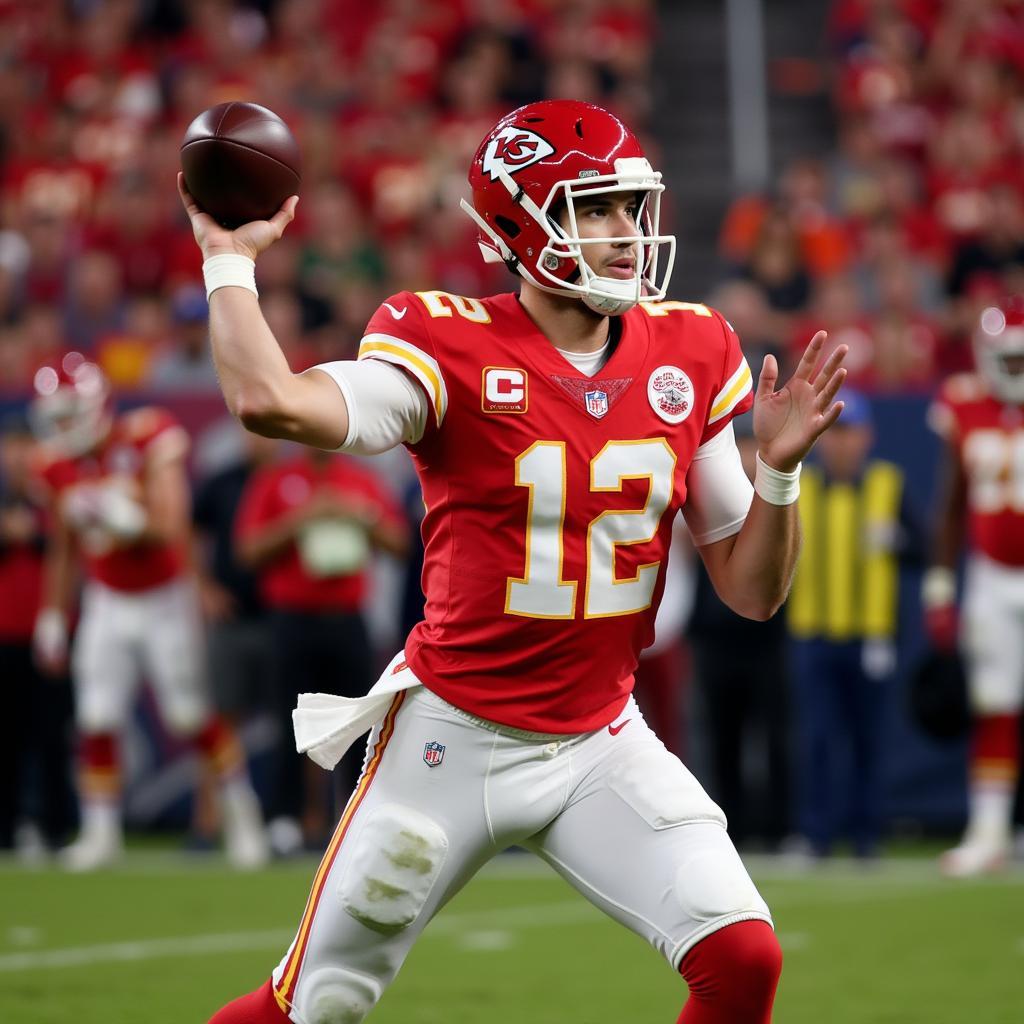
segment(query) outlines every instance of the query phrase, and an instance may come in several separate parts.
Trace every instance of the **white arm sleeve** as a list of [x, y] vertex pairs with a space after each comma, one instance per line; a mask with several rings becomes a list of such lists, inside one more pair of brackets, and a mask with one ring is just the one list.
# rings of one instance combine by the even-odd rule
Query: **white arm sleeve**
[[740, 530], [748, 512], [753, 498], [753, 487], [743, 468], [732, 425], [731, 422], [714, 437], [696, 450], [687, 477], [687, 499], [682, 511], [695, 545], [699, 546], [709, 544], [735, 534]]
[[399, 367], [374, 359], [364, 359], [359, 361], [336, 361], [317, 365], [311, 368], [323, 372], [332, 378], [342, 393], [348, 410], [349, 429], [345, 440], [337, 450], [362, 455], [379, 454], [403, 443], [415, 443], [423, 436], [428, 416], [428, 402], [422, 390]]

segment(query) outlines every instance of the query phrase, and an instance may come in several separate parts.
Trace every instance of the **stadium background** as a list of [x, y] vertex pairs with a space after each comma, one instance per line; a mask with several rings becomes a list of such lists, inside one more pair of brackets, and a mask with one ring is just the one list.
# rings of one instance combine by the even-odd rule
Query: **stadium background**
[[[179, 415], [192, 435], [197, 480], [237, 450], [199, 328], [205, 314], [199, 258], [173, 186], [180, 135], [198, 110], [228, 99], [256, 100], [283, 115], [301, 141], [306, 165], [299, 214], [284, 241], [259, 261], [257, 275], [265, 312], [295, 369], [351, 355], [369, 313], [393, 290], [437, 288], [473, 296], [510, 287], [504, 270], [480, 262], [469, 224], [457, 207], [472, 150], [499, 113], [538, 96], [564, 96], [601, 102], [637, 128], [668, 184], [668, 228], [680, 237], [672, 295], [719, 305], [737, 321], [759, 328], [749, 346], [788, 355], [820, 325], [851, 346], [851, 380], [873, 398], [880, 454], [901, 464], [920, 512], [931, 508], [937, 447], [923, 423], [927, 400], [945, 375], [971, 365], [968, 324], [990, 297], [1021, 280], [1024, 247], [1024, 11], [1014, 0], [679, 0], [301, 0], [0, 2], [0, 402], [4, 410], [24, 407], [35, 367], [70, 347], [91, 354], [112, 378], [122, 408], [156, 400]], [[886, 809], [894, 833], [955, 832], [964, 818], [964, 748], [936, 746], [918, 733], [905, 712], [906, 671], [922, 647], [917, 574], [903, 573], [899, 676], [887, 694]], [[142, 710], [134, 759], [135, 821], [182, 821], [190, 769], [178, 765], [154, 795], [151, 766], [168, 754]], [[382, 654], [393, 649], [397, 569], [384, 567], [372, 614]], [[400, 455], [376, 467], [399, 493], [408, 471]], [[696, 774], [702, 772], [699, 714], [691, 722]], [[254, 753], [268, 740], [256, 723], [246, 736]]]

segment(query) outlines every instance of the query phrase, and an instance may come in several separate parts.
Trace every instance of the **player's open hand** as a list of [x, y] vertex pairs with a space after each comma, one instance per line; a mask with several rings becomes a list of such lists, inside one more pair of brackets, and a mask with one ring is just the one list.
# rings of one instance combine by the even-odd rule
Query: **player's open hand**
[[185, 186], [183, 172], [177, 174], [177, 185], [183, 204], [190, 219], [196, 241], [202, 251], [204, 259], [223, 253], [237, 253], [255, 260], [258, 255], [279, 239], [293, 218], [298, 201], [298, 196], [290, 196], [271, 219], [254, 221], [244, 224], [233, 230], [222, 227], [200, 208]]
[[837, 420], [843, 408], [843, 402], [833, 402], [847, 373], [841, 365], [849, 347], [839, 345], [818, 370], [818, 363], [827, 334], [820, 330], [810, 341], [791, 379], [777, 392], [778, 363], [771, 353], [765, 357], [758, 383], [753, 415], [754, 432], [762, 460], [773, 468], [786, 472], [794, 470], [810, 450], [817, 438]]

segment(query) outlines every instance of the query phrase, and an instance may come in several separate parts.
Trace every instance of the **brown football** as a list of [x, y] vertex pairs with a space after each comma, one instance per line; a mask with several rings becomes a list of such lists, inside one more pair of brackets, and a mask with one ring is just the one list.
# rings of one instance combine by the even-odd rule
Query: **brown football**
[[269, 109], [252, 103], [228, 102], [207, 109], [190, 124], [181, 143], [181, 163], [186, 186], [200, 207], [226, 228], [234, 228], [249, 221], [271, 218], [287, 197], [298, 193], [301, 179], [301, 159], [298, 145], [284, 121]]

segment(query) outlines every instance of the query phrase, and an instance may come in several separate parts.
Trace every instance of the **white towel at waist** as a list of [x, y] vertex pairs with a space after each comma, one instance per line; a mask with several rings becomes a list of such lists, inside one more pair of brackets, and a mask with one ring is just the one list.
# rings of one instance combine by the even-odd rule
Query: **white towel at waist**
[[328, 770], [333, 768], [357, 738], [382, 720], [390, 707], [396, 693], [422, 684], [405, 663], [404, 653], [399, 653], [389, 664], [379, 679], [365, 696], [353, 698], [321, 693], [299, 694], [297, 707], [292, 714], [296, 746], [299, 753], [306, 753], [315, 763]]

